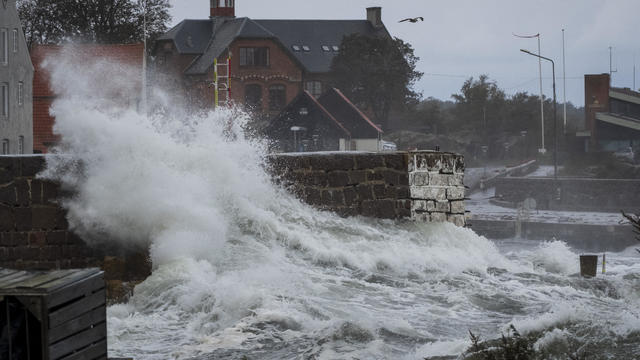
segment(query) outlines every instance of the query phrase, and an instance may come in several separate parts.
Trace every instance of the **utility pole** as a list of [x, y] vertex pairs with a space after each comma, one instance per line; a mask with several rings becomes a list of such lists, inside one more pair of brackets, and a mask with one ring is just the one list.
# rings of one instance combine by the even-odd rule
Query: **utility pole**
[[617, 68], [616, 70], [613, 70], [612, 65], [612, 46], [610, 46], [608, 47], [609, 51], [609, 67], [610, 71], [609, 71], [611, 79], [613, 73], [617, 72]]
[[566, 81], [565, 48], [565, 29], [562, 29], [562, 33], [563, 55], [563, 114], [564, 118], [563, 123], [563, 132], [566, 136], [567, 122], [567, 115], [566, 92]]
[[539, 71], [540, 98], [541, 130], [541, 147], [538, 152], [542, 154], [546, 153], [545, 142], [544, 117], [544, 109], [543, 88], [541, 62], [540, 53], [541, 55], [540, 38], [540, 33], [533, 35], [526, 36], [522, 35], [518, 35], [514, 33], [511, 33], [515, 36], [521, 38], [537, 38], [538, 42], [538, 49]]
[[[539, 56], [539, 74], [540, 96], [541, 122], [541, 146], [540, 153], [546, 153], [545, 142], [544, 118], [544, 111], [543, 88], [542, 77], [541, 62], [541, 58]], [[540, 39], [540, 35], [538, 32], [537, 36], [538, 42], [538, 55], [541, 55]]]
[[557, 132], [557, 128], [556, 113], [557, 115], [556, 106], [557, 102], [556, 101], [556, 93], [555, 70], [555, 64], [553, 60], [549, 58], [536, 54], [532, 53], [527, 50], [521, 49], [520, 51], [525, 53], [551, 62], [552, 68], [553, 90], [553, 112], [554, 134], [554, 152], [553, 156], [554, 168], [554, 179], [557, 180], [557, 160], [558, 162], [557, 155], [558, 151]]
[[142, 87], [142, 98], [141, 105], [142, 111], [145, 116], [147, 115], [147, 21], [146, 17], [147, 13], [147, 0], [143, 0], [141, 3], [143, 12], [143, 52]]

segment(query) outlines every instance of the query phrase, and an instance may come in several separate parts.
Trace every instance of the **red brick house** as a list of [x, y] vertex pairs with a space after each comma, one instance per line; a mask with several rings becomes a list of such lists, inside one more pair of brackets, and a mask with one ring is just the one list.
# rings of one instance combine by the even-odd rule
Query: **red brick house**
[[[337, 54], [344, 35], [357, 34], [391, 37], [381, 20], [381, 8], [367, 8], [367, 19], [359, 20], [256, 20], [243, 17], [235, 17], [235, 5], [233, 0], [211, 0], [210, 18], [205, 20], [184, 20], [159, 38], [153, 49], [155, 61], [157, 80], [161, 85], [181, 94], [201, 107], [213, 107], [214, 60], [225, 64], [230, 54], [230, 97], [234, 102], [243, 104], [270, 117], [275, 116], [304, 90], [318, 98], [327, 88], [332, 58]], [[226, 69], [218, 72], [223, 76], [227, 75]]]
[[50, 76], [42, 63], [48, 58], [60, 55], [62, 51], [73, 52], [73, 56], [80, 62], [96, 60], [114, 62], [135, 67], [140, 69], [140, 76], [136, 78], [131, 78], [132, 86], [141, 94], [143, 79], [143, 65], [144, 49], [143, 44], [108, 45], [92, 44], [83, 44], [70, 46], [46, 45], [34, 45], [31, 50], [31, 60], [35, 69], [33, 81], [33, 121], [34, 153], [47, 153], [49, 148], [57, 142], [58, 138], [53, 132], [53, 125], [55, 120], [50, 113], [50, 108], [56, 96], [50, 85]]
[[628, 88], [619, 88], [611, 86], [610, 74], [588, 74], [584, 76], [585, 82], [585, 131], [579, 133], [578, 135], [586, 138], [585, 145], [586, 149], [606, 151], [618, 151], [632, 148], [635, 153], [640, 149], [640, 92], [634, 91]]

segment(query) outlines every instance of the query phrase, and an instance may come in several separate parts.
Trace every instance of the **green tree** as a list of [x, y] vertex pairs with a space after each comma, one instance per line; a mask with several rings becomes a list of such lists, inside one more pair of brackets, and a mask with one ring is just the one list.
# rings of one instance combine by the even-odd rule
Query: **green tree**
[[476, 80], [472, 77], [466, 80], [461, 87], [460, 94], [453, 94], [452, 97], [455, 101], [457, 106], [454, 111], [458, 126], [476, 131], [487, 132], [495, 132], [502, 129], [503, 122], [502, 113], [503, 108], [506, 98], [504, 91], [499, 88], [496, 82], [490, 81], [487, 75], [482, 75]]
[[146, 19], [146, 28], [147, 40], [152, 40], [167, 29], [167, 25], [171, 18], [169, 14], [170, 5], [168, 0], [17, 0], [18, 10], [28, 44], [38, 43], [43, 44], [57, 44], [67, 41], [74, 41], [104, 43], [131, 43], [143, 41], [145, 32], [144, 27]]
[[419, 58], [415, 56], [412, 46], [397, 38], [393, 39], [386, 37], [372, 37], [355, 34], [349, 36], [345, 36], [340, 47], [340, 53], [334, 57], [331, 67], [333, 84], [355, 103], [371, 111], [376, 122], [387, 128], [389, 115], [392, 110], [402, 110], [417, 103], [421, 95], [413, 90], [413, 84], [423, 76], [415, 68]]

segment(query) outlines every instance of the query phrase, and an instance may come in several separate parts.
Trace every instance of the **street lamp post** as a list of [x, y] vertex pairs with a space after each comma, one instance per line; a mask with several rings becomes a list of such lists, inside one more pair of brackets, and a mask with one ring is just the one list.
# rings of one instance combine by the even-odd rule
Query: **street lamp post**
[[552, 66], [553, 90], [553, 112], [554, 134], [554, 156], [553, 154], [554, 162], [554, 179], [558, 180], [557, 179], [557, 155], [558, 151], [557, 128], [557, 124], [556, 115], [557, 111], [556, 108], [557, 104], [556, 99], [556, 93], [555, 70], [555, 65], [553, 60], [549, 58], [536, 54], [530, 52], [530, 51], [523, 49], [519, 50], [525, 53], [551, 62]]

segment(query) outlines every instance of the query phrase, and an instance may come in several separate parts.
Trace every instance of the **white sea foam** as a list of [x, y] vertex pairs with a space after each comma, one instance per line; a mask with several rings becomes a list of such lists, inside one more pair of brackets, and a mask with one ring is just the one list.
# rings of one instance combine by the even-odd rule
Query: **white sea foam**
[[532, 254], [531, 259], [534, 265], [534, 266], [543, 268], [546, 272], [565, 274], [569, 275], [579, 272], [579, 267], [578, 256], [572, 252], [565, 242], [560, 241], [556, 241], [546, 242], [542, 243]]
[[[272, 183], [263, 169], [264, 143], [246, 138], [243, 128], [248, 118], [237, 110], [210, 112], [187, 112], [168, 94], [156, 90], [149, 104], [154, 110], [150, 116], [139, 113], [130, 99], [136, 98], [135, 89], [120, 86], [132, 70], [110, 64], [76, 64], [65, 56], [49, 64], [57, 97], [52, 108], [56, 118], [55, 131], [62, 136], [59, 150], [72, 156], [51, 158], [44, 176], [55, 178], [78, 191], [74, 197], [65, 201], [71, 226], [92, 241], [150, 248], [154, 269], [152, 276], [137, 287], [129, 303], [108, 308], [109, 348], [113, 356], [133, 355], [141, 359], [191, 358], [219, 351], [250, 351], [274, 345], [272, 359], [283, 358], [299, 351], [300, 357], [335, 358], [388, 358], [400, 355], [419, 356], [460, 353], [469, 342], [461, 339], [470, 327], [495, 336], [499, 327], [512, 320], [521, 331], [544, 329], [571, 322], [605, 304], [620, 309], [626, 306], [622, 300], [603, 298], [589, 289], [574, 287], [566, 275], [575, 273], [575, 255], [563, 243], [549, 243], [523, 257], [508, 260], [493, 242], [450, 224], [415, 224], [359, 218], [346, 219], [306, 206]], [[541, 262], [550, 280], [532, 271], [535, 262]], [[580, 297], [580, 304], [571, 304], [569, 297]], [[114, 91], [121, 101], [112, 101]], [[630, 286], [623, 277], [620, 286]], [[95, 74], [109, 74], [95, 80]]]

